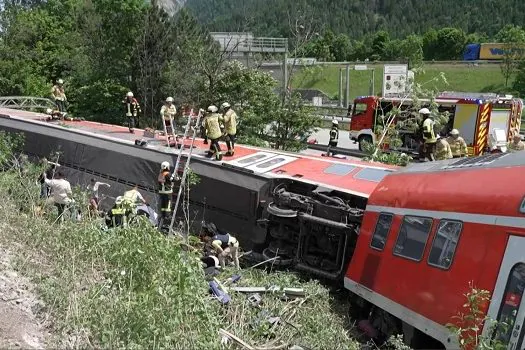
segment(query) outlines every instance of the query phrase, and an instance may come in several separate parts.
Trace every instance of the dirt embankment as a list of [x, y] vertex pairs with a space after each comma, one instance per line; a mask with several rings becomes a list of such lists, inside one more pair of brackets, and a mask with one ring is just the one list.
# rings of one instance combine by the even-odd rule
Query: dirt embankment
[[29, 280], [16, 271], [14, 267], [14, 256], [4, 247], [0, 247], [0, 348], [41, 349], [45, 347], [45, 332], [42, 324], [35, 315], [43, 305], [36, 297], [33, 291], [33, 287]]

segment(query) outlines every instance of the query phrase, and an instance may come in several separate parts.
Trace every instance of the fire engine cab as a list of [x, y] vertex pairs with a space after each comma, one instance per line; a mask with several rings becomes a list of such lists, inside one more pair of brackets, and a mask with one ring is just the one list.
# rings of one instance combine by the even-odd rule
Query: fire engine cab
[[525, 349], [525, 303], [522, 303], [525, 289], [525, 182], [522, 177], [525, 172], [525, 152], [488, 154], [483, 156], [415, 164], [387, 175], [378, 185], [368, 200], [354, 253], [345, 276], [344, 286], [361, 298], [353, 311], [363, 309], [356, 315], [379, 330], [384, 323], [396, 326], [413, 348], [430, 348], [435, 341], [436, 348], [459, 349], [458, 340], [446, 325], [457, 321], [453, 316], [466, 311], [463, 306], [466, 302], [465, 294], [470, 292], [470, 285], [491, 292], [491, 301], [482, 311], [493, 321], [504, 322], [509, 326], [490, 330], [492, 323], [486, 322], [480, 333], [493, 337], [508, 345], [508, 349]]
[[[468, 146], [469, 155], [480, 155], [492, 149], [497, 145], [506, 144], [520, 127], [523, 103], [521, 99], [514, 98], [510, 96], [498, 96], [494, 94], [484, 94], [449, 92], [443, 92], [434, 102], [438, 104], [438, 109], [440, 113], [448, 112], [449, 118], [448, 124], [443, 128], [442, 133], [446, 135], [453, 129], [458, 129]], [[350, 131], [350, 139], [359, 142], [359, 149], [362, 150], [363, 142], [376, 143], [378, 138], [377, 127], [385, 124], [386, 116], [393, 108], [398, 107], [401, 111], [395, 122], [413, 117], [410, 113], [413, 108], [413, 101], [408, 99], [392, 98], [382, 98], [374, 96], [363, 96], [354, 100], [351, 116]], [[400, 150], [407, 151], [416, 151], [419, 144], [416, 134], [413, 130], [401, 130], [403, 144]], [[420, 100], [421, 106], [428, 106], [431, 101], [427, 100]], [[497, 135], [504, 135], [503, 140], [497, 139]]]

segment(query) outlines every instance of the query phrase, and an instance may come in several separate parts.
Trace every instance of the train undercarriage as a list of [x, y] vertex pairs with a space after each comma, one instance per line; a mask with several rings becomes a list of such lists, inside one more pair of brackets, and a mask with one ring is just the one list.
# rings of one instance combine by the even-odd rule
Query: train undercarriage
[[260, 222], [267, 230], [266, 247], [263, 251], [263, 256], [267, 259], [278, 257], [277, 264], [292, 267], [297, 270], [328, 280], [340, 280], [346, 271], [347, 264], [354, 250], [364, 210], [366, 199], [317, 186], [294, 181], [284, 181], [275, 185], [272, 192], [272, 201], [267, 205], [265, 217]]

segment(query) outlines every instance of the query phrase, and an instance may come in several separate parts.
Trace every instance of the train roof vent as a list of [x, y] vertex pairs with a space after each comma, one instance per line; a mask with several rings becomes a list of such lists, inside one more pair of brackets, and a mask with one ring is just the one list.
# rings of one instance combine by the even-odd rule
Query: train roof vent
[[393, 171], [385, 169], [369, 168], [363, 168], [363, 169], [358, 172], [358, 173], [354, 175], [354, 178], [362, 180], [366, 180], [375, 182], [379, 182], [387, 175]]
[[343, 164], [334, 164], [324, 169], [324, 173], [328, 174], [332, 174], [341, 176], [345, 176], [352, 172], [357, 167], [355, 166]]
[[444, 169], [463, 168], [482, 166], [493, 163], [493, 162], [509, 154], [507, 153], [497, 153], [493, 154], [490, 154], [477, 157], [472, 157], [462, 158], [457, 161], [450, 164], [442, 168]]

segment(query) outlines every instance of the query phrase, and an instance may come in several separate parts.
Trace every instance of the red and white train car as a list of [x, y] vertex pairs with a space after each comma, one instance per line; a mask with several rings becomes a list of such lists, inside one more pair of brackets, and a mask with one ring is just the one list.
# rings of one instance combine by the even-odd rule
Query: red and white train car
[[[490, 291], [493, 298], [485, 311], [490, 319], [507, 322], [511, 327], [495, 336], [509, 344], [509, 349], [525, 349], [524, 329], [525, 305], [522, 301], [525, 284], [525, 152], [518, 152], [414, 165], [386, 176], [378, 185], [368, 200], [355, 251], [351, 259], [344, 281], [345, 287], [362, 298], [361, 306], [367, 306], [364, 315], [369, 315], [371, 305], [393, 317], [404, 330], [405, 338], [413, 347], [430, 346], [427, 336], [441, 343], [446, 349], [459, 349], [458, 340], [446, 327], [463, 308], [470, 285]], [[483, 332], [489, 333], [487, 321]]]

